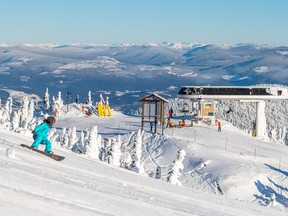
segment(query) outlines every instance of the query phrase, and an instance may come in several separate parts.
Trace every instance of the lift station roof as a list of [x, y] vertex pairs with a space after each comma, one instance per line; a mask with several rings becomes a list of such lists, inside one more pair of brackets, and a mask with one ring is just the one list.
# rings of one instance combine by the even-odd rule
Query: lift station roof
[[288, 87], [275, 87], [253, 86], [183, 86], [178, 93], [178, 98], [189, 99], [199, 99], [197, 98], [204, 99], [228, 99], [249, 100], [284, 100], [288, 99]]

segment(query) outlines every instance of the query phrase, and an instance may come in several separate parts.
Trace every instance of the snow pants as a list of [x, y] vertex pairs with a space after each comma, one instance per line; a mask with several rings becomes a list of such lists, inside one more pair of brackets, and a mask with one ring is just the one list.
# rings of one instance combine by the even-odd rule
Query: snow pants
[[39, 144], [43, 144], [47, 146], [46, 147], [44, 151], [48, 153], [48, 152], [52, 152], [51, 151], [52, 146], [51, 143], [46, 136], [38, 135], [37, 134], [33, 136], [34, 140], [33, 144], [30, 146], [33, 147], [38, 148]]

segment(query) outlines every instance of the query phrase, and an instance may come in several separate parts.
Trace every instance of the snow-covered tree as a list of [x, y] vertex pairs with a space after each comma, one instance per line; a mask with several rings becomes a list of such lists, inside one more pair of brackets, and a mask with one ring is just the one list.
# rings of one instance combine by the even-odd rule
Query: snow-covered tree
[[123, 153], [120, 160], [120, 167], [127, 169], [129, 169], [132, 162], [131, 154], [128, 152], [127, 151], [123, 152]]
[[61, 96], [61, 92], [59, 90], [57, 98], [55, 99], [54, 95], [52, 98], [52, 108], [54, 112], [57, 110], [57, 114], [60, 114], [61, 108], [62, 108], [64, 104]]
[[[85, 154], [92, 158], [99, 158], [99, 139], [98, 130], [97, 126], [93, 126], [90, 131], [89, 136], [87, 140], [86, 149]], [[100, 137], [101, 139], [101, 136]]]
[[35, 105], [34, 107], [34, 101], [32, 100], [30, 100], [28, 108], [28, 118], [30, 122], [33, 118], [34, 116]]
[[108, 159], [108, 155], [107, 155], [109, 148], [107, 148], [107, 142], [108, 144], [110, 140], [110, 144], [111, 143], [110, 139], [104, 139], [101, 141], [99, 155], [99, 159], [102, 161], [108, 161], [109, 164], [111, 162]]
[[10, 120], [10, 116], [9, 112], [5, 109], [3, 110], [1, 110], [0, 115], [1, 113], [0, 119], [0, 123], [1, 127], [5, 128], [6, 129], [10, 130], [11, 125]]
[[84, 139], [85, 143], [84, 141], [85, 145], [83, 146], [86, 146], [88, 138], [89, 138], [90, 131], [89, 131], [87, 127], [84, 132]]
[[28, 125], [28, 118], [29, 102], [28, 97], [24, 96], [21, 102], [20, 121], [20, 126], [26, 130]]
[[179, 179], [180, 179], [181, 174], [180, 171], [184, 169], [183, 163], [182, 163], [186, 155], [186, 152], [182, 149], [181, 148], [178, 152], [177, 159], [173, 161], [173, 163], [168, 172], [167, 182], [177, 185], [182, 186], [182, 185]]
[[155, 179], [161, 179], [162, 174], [162, 170], [160, 166], [157, 166], [155, 177]]
[[72, 147], [72, 151], [78, 153], [84, 153], [85, 151], [85, 138], [83, 130], [82, 132], [81, 130], [80, 139], [78, 139], [78, 142]]
[[64, 139], [65, 141], [66, 129], [64, 126], [62, 129], [62, 131], [59, 138], [61, 139], [59, 141], [61, 146], [63, 146], [65, 142]]
[[62, 144], [64, 147], [69, 148], [69, 133], [67, 133], [69, 132], [65, 133], [63, 137]]
[[91, 91], [88, 92], [88, 96], [86, 100], [86, 104], [88, 105], [92, 105], [92, 101], [91, 92]]
[[57, 145], [57, 139], [59, 138], [59, 134], [58, 136], [57, 132], [55, 128], [51, 128], [50, 132], [49, 130], [48, 138], [52, 144], [53, 145]]
[[49, 96], [48, 88], [46, 88], [43, 99], [44, 101], [44, 107], [47, 111], [48, 110], [50, 109], [50, 105]]
[[76, 131], [76, 127], [71, 128], [73, 129], [68, 130], [69, 132], [69, 147], [71, 150], [76, 143], [77, 145], [78, 139]]
[[112, 164], [116, 166], [120, 166], [121, 150], [121, 135], [118, 135], [118, 139], [114, 142], [112, 143], [111, 150], [111, 154]]
[[8, 113], [10, 116], [12, 113], [12, 109], [13, 101], [11, 97], [9, 97], [6, 102], [5, 105], [5, 109]]
[[13, 111], [12, 121], [11, 126], [12, 131], [15, 131], [20, 125], [20, 117], [17, 111]]
[[132, 157], [132, 163], [130, 167], [130, 171], [131, 170], [140, 174], [144, 174], [145, 173], [144, 168], [142, 165], [141, 161], [142, 151], [142, 137], [141, 130], [138, 130], [134, 143], [134, 144], [131, 157]]

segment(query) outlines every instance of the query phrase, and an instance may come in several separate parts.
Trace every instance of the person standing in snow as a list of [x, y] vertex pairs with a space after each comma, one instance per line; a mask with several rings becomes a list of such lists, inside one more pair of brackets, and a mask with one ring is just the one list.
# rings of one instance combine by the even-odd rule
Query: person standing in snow
[[222, 126], [220, 121], [218, 119], [218, 124], [217, 122], [218, 128], [218, 132], [221, 132], [221, 126]]
[[173, 111], [172, 106], [169, 111], [169, 118], [173, 118]]
[[155, 125], [153, 121], [150, 121], [150, 130], [152, 133], [153, 127]]
[[43, 121], [43, 123], [42, 123], [35, 128], [32, 133], [33, 133], [33, 137], [34, 141], [31, 147], [34, 148], [38, 149], [39, 144], [43, 144], [47, 146], [46, 147], [44, 151], [47, 153], [52, 153], [53, 155], [52, 149], [52, 145], [47, 136], [52, 126], [56, 123], [56, 119], [52, 116], [49, 116], [48, 118]]

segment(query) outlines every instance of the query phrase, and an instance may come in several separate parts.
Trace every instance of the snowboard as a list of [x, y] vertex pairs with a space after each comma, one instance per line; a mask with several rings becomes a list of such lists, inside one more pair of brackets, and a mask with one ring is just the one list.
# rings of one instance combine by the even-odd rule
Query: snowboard
[[58, 155], [54, 154], [47, 153], [41, 150], [33, 148], [30, 146], [23, 144], [21, 144], [19, 145], [25, 148], [27, 148], [31, 150], [46, 156], [56, 161], [61, 161], [65, 159], [65, 157], [63, 156]]

